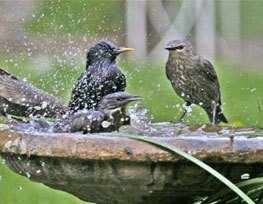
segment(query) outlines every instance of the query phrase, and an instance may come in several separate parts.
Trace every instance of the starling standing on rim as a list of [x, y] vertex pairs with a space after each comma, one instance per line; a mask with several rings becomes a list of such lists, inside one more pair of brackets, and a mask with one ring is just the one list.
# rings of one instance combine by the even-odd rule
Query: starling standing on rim
[[117, 92], [124, 91], [126, 87], [126, 79], [117, 66], [115, 59], [120, 53], [135, 50], [131, 48], [121, 48], [109, 42], [105, 41], [101, 41], [90, 48], [87, 54], [86, 70], [78, 79], [75, 83], [72, 92], [71, 98], [69, 104], [69, 108], [71, 112], [76, 112], [83, 109], [95, 109], [98, 103], [102, 98], [102, 97], [112, 93]]
[[38, 89], [28, 82], [24, 80], [20, 79], [1, 69], [0, 70], [0, 115], [6, 116], [8, 114], [25, 117], [38, 117], [59, 118], [67, 112], [67, 107], [61, 100], [54, 96], [48, 93]]
[[[221, 99], [220, 88], [218, 78], [213, 66], [210, 62], [197, 54], [194, 50], [191, 44], [187, 41], [177, 40], [169, 42], [165, 49], [169, 51], [169, 55], [168, 60], [166, 64], [166, 74], [172, 85], [177, 94], [186, 101], [186, 106], [190, 106], [192, 103], [196, 104], [200, 106], [205, 110], [208, 115], [211, 124], [217, 124], [221, 122], [228, 123], [228, 121], [224, 115], [221, 109]], [[187, 112], [186, 109], [180, 119], [181, 122]]]
[[61, 133], [65, 132], [69, 133], [78, 132], [88, 133], [101, 132], [109, 132], [117, 130], [123, 125], [125, 124], [125, 118], [127, 118], [125, 109], [128, 104], [133, 101], [137, 101], [142, 99], [141, 96], [133, 95], [123, 92], [117, 92], [115, 93], [109, 94], [103, 97], [101, 101], [99, 102], [96, 110], [83, 110], [69, 115], [65, 118], [54, 122], [40, 121], [36, 121], [30, 124], [26, 124], [21, 126], [15, 126], [14, 129], [19, 130], [29, 130], [45, 132], [54, 132]]

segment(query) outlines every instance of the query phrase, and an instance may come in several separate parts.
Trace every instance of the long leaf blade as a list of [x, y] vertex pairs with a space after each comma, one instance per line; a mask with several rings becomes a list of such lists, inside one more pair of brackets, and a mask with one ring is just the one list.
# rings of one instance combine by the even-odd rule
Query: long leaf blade
[[233, 191], [240, 197], [248, 204], [255, 204], [247, 195], [234, 184], [229, 180], [221, 174], [203, 162], [199, 160], [185, 152], [173, 146], [163, 142], [152, 139], [152, 137], [134, 135], [130, 134], [116, 133], [100, 133], [100, 135], [108, 136], [123, 137], [138, 140], [143, 141], [162, 147], [183, 157], [194, 163], [203, 169], [211, 174], [227, 186]]

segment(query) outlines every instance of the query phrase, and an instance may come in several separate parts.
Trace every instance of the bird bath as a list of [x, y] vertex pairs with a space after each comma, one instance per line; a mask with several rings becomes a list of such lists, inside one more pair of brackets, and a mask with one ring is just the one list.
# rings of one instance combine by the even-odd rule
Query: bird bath
[[[0, 129], [0, 147], [1, 155], [10, 169], [21, 175], [28, 176], [30, 180], [42, 183], [52, 188], [68, 192], [85, 201], [100, 203], [187, 203], [196, 197], [213, 194], [225, 186], [216, 179], [200, 168], [177, 155], [164, 150], [156, 146], [140, 141], [125, 138], [104, 136], [97, 134], [84, 135], [80, 134], [71, 134], [31, 133], [26, 133], [10, 130], [9, 125], [2, 125]], [[119, 133], [131, 133], [151, 136], [155, 139], [177, 147], [205, 162], [220, 172], [235, 183], [241, 181], [241, 176], [247, 174], [252, 178], [262, 175], [263, 169], [263, 138], [254, 136], [260, 129], [226, 127], [217, 127], [194, 125], [188, 126], [170, 123], [154, 123], [144, 130], [140, 130], [129, 126], [122, 127]]]

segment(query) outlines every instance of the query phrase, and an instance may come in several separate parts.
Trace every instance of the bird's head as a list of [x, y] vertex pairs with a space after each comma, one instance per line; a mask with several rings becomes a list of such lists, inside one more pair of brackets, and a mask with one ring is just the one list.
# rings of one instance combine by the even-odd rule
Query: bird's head
[[101, 110], [106, 111], [104, 110], [110, 111], [121, 110], [121, 109], [126, 107], [130, 102], [142, 100], [142, 96], [137, 95], [133, 95], [123, 92], [114, 92], [116, 93], [109, 94], [103, 97], [99, 103], [98, 105], [98, 109]]
[[129, 48], [119, 47], [112, 43], [107, 41], [100, 41], [90, 48], [87, 54], [87, 69], [88, 67], [88, 66], [99, 61], [104, 60], [111, 62], [115, 60], [117, 56], [121, 53], [134, 50], [133, 48]]
[[178, 56], [186, 56], [190, 54], [193, 54], [194, 52], [194, 50], [191, 44], [190, 43], [190, 42], [183, 40], [172, 40], [174, 41], [170, 41], [165, 48], [167, 50], [168, 50], [170, 54]]

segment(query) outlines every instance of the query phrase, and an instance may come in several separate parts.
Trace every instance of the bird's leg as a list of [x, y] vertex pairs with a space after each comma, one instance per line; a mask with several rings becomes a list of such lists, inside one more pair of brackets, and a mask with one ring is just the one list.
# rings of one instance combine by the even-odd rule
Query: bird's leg
[[212, 119], [212, 125], [214, 126], [216, 123], [215, 119], [216, 121], [216, 111], [217, 105], [214, 101], [213, 106]]
[[178, 123], [183, 123], [183, 119], [187, 112], [187, 110], [185, 108], [184, 112], [178, 121]]
[[[183, 123], [183, 119], [187, 112], [187, 109], [185, 108], [184, 112], [178, 121], [178, 123]], [[190, 102], [186, 102], [185, 105], [185, 106], [189, 106], [192, 104]]]

